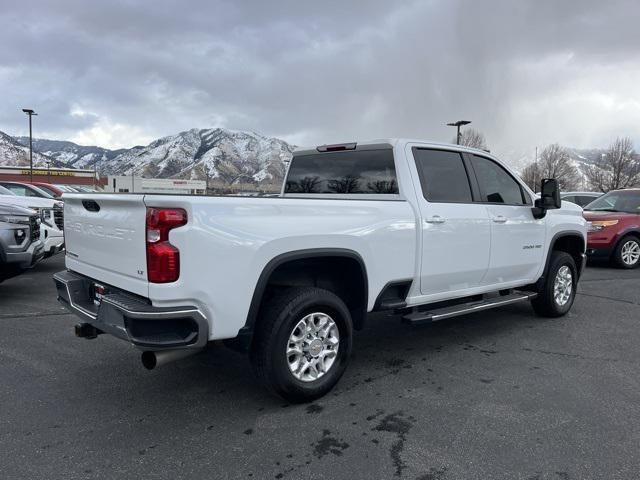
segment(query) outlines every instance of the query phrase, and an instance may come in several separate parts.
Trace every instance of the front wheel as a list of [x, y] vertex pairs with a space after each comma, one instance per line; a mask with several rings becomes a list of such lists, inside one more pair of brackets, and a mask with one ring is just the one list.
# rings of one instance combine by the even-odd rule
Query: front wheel
[[629, 269], [637, 268], [640, 264], [640, 240], [636, 237], [630, 235], [625, 237], [620, 241], [613, 254], [613, 260], [619, 267]]
[[577, 284], [577, 269], [573, 257], [566, 252], [554, 251], [551, 257], [545, 281], [536, 298], [532, 301], [532, 305], [537, 314], [547, 317], [559, 317], [564, 315], [570, 310], [575, 299]]
[[269, 390], [291, 402], [302, 402], [311, 401], [324, 395], [333, 388], [344, 372], [350, 355], [352, 343], [352, 322], [348, 308], [338, 296], [326, 290], [313, 287], [291, 288], [269, 301], [259, 318], [251, 351], [251, 362], [258, 377]]

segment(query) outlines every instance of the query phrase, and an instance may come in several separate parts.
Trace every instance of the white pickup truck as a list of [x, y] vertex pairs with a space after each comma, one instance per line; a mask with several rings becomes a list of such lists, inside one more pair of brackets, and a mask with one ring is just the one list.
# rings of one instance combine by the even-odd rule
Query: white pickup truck
[[585, 258], [586, 223], [579, 206], [561, 201], [557, 181], [543, 180], [539, 199], [510, 169], [488, 153], [459, 146], [400, 139], [389, 139], [371, 142], [330, 145], [294, 152], [280, 196], [262, 198], [161, 195], [93, 194], [65, 195], [66, 268], [54, 276], [60, 301], [81, 317], [75, 334], [90, 339], [107, 332], [141, 349], [143, 365], [149, 369], [202, 350], [210, 341], [221, 340], [248, 351], [259, 379], [272, 391], [291, 401], [308, 401], [327, 393], [344, 373], [351, 351], [353, 330], [364, 327], [368, 312], [394, 310], [409, 324], [425, 323], [530, 299], [537, 313], [553, 317], [566, 314], [572, 306]]

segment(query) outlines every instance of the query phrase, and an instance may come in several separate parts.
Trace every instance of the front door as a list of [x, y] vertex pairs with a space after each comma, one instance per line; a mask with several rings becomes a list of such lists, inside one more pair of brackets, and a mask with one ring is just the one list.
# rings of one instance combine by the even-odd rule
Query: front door
[[507, 283], [520, 283], [535, 280], [543, 259], [546, 230], [544, 220], [536, 220], [532, 213], [532, 200], [529, 195], [509, 172], [492, 159], [477, 155], [469, 155], [469, 159], [476, 176], [480, 192], [481, 200], [486, 206], [491, 222], [491, 254], [489, 268], [484, 281], [485, 285], [497, 285]]

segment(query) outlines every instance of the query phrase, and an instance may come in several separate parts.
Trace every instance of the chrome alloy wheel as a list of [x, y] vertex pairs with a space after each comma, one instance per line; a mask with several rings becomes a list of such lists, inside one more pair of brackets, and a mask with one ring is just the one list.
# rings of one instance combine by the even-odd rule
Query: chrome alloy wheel
[[286, 351], [286, 355], [289, 368], [294, 377], [304, 382], [314, 381], [325, 375], [331, 368], [336, 360], [339, 346], [339, 332], [337, 324], [328, 314], [317, 312], [307, 315], [298, 322], [291, 332]]
[[565, 305], [571, 297], [573, 289], [573, 282], [571, 270], [567, 265], [563, 265], [558, 271], [555, 279], [553, 293], [556, 304], [561, 307]]
[[625, 264], [629, 266], [633, 266], [637, 264], [640, 259], [640, 245], [636, 240], [631, 240], [626, 242], [623, 246], [621, 250], [621, 256], [622, 260]]

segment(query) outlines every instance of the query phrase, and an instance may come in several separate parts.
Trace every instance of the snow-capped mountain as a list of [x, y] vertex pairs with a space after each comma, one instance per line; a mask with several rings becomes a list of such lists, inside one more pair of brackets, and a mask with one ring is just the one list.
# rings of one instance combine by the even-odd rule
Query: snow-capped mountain
[[[498, 151], [494, 152], [497, 156], [518, 172], [522, 172], [527, 166], [535, 161], [535, 148], [524, 150], [514, 150]], [[591, 149], [579, 149], [568, 147], [566, 148], [573, 165], [580, 170], [584, 165], [588, 165], [594, 163], [601, 156], [606, 153], [606, 149], [593, 148]], [[538, 148], [538, 159], [542, 152], [542, 148]]]
[[144, 147], [135, 147], [101, 163], [99, 170], [115, 174], [130, 174], [132, 169], [138, 174], [146, 177], [203, 179], [207, 176], [227, 184], [246, 182], [260, 182], [275, 183], [281, 181], [284, 174], [285, 165], [295, 147], [280, 139], [264, 136], [254, 132], [237, 131], [220, 128], [212, 129], [193, 129], [157, 140]]
[[[33, 139], [33, 146], [34, 150], [57, 160], [69, 167], [80, 168], [92, 168], [96, 162], [102, 162], [113, 158], [126, 150], [111, 150], [95, 146], [83, 146], [69, 141], [65, 141], [41, 139]], [[15, 137], [18, 142], [28, 147], [29, 143], [29, 137]]]
[[[34, 160], [38, 155], [38, 166], [53, 158], [52, 165], [79, 168], [96, 168], [102, 174], [115, 174], [130, 175], [133, 169], [135, 174], [150, 178], [211, 179], [223, 184], [252, 183], [278, 183], [282, 181], [287, 163], [295, 147], [278, 138], [265, 136], [254, 132], [238, 131], [223, 128], [203, 129], [193, 129], [159, 139], [146, 146], [136, 146], [129, 149], [111, 150], [95, 146], [84, 146], [66, 141], [34, 139]], [[25, 157], [28, 164], [28, 137], [13, 138], [0, 132], [0, 140], [5, 147], [0, 147], [0, 165], [24, 165]]]
[[[5, 166], [29, 166], [29, 147], [23, 145], [14, 138], [0, 131], [0, 165]], [[33, 159], [34, 166], [41, 167], [46, 166], [47, 162], [51, 162], [51, 166], [59, 167], [64, 165], [50, 157], [37, 152], [37, 150], [34, 146]]]

